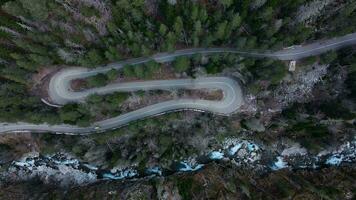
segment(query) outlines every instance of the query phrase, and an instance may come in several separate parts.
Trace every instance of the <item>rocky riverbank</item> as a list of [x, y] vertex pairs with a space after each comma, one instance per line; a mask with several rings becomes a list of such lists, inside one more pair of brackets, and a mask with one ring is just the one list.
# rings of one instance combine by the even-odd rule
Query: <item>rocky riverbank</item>
[[202, 169], [213, 162], [223, 164], [234, 165], [239, 168], [248, 169], [260, 173], [268, 173], [286, 168], [291, 170], [304, 169], [314, 170], [332, 166], [344, 165], [348, 163], [352, 163], [356, 161], [356, 137], [351, 141], [346, 142], [334, 148], [322, 151], [317, 154], [311, 154], [304, 148], [297, 144], [291, 144], [287, 146], [279, 153], [271, 151], [273, 148], [262, 143], [258, 144], [252, 141], [245, 140], [234, 138], [228, 138], [222, 143], [220, 149], [210, 150], [206, 154], [195, 157], [190, 157], [183, 160], [177, 160], [173, 161], [171, 166], [167, 167], [158, 166], [141, 168], [137, 166], [128, 166], [124, 168], [116, 168], [108, 169], [82, 162], [77, 159], [64, 154], [42, 155], [35, 153], [28, 154], [21, 159], [13, 162], [1, 174], [2, 183], [6, 183], [26, 181], [30, 181], [34, 179], [40, 179], [44, 184], [55, 185], [66, 188], [71, 187], [85, 185], [102, 180], [136, 180], [157, 177], [163, 177], [178, 173], [198, 171]]

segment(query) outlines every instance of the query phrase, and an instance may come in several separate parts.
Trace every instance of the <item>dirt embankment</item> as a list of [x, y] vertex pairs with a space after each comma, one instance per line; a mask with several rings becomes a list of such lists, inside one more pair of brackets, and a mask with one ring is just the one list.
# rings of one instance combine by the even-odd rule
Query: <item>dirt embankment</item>
[[33, 87], [31, 89], [31, 94], [38, 96], [43, 99], [47, 101], [47, 102], [51, 102], [51, 100], [49, 96], [48, 95], [49, 84], [52, 77], [55, 74], [63, 68], [64, 67], [56, 66], [55, 67], [51, 67], [45, 68], [47, 67], [42, 68], [38, 73], [33, 75], [32, 78], [32, 80], [34, 83]]
[[34, 137], [31, 133], [11, 133], [7, 134], [2, 134], [0, 137], [0, 163], [6, 163], [21, 158], [24, 154], [29, 153], [33, 151], [39, 151], [39, 143], [38, 139]]

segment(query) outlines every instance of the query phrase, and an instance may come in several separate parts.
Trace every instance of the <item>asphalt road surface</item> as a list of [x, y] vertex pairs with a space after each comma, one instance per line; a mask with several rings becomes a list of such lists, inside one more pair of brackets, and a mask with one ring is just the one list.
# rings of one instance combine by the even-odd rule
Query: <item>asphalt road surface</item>
[[133, 121], [160, 114], [171, 111], [188, 109], [193, 110], [210, 112], [223, 115], [228, 115], [236, 112], [243, 103], [243, 95], [240, 86], [237, 81], [232, 78], [226, 77], [213, 77], [190, 79], [160, 80], [110, 84], [103, 87], [90, 89], [78, 92], [74, 92], [70, 86], [70, 82], [75, 79], [83, 78], [106, 72], [112, 69], [119, 69], [128, 64], [133, 66], [153, 60], [159, 63], [173, 61], [176, 57], [183, 56], [191, 56], [195, 54], [236, 53], [246, 56], [262, 58], [265, 57], [282, 60], [295, 60], [324, 53], [328, 51], [356, 44], [356, 33], [340, 37], [321, 41], [310, 44], [281, 50], [274, 52], [267, 51], [263, 53], [257, 52], [236, 50], [232, 48], [198, 48], [179, 50], [173, 52], [159, 53], [147, 58], [138, 58], [110, 64], [93, 69], [81, 68], [70, 68], [61, 70], [52, 77], [49, 86], [49, 96], [54, 104], [62, 105], [73, 102], [83, 102], [89, 95], [94, 94], [102, 95], [117, 92], [131, 92], [141, 90], [162, 90], [185, 89], [211, 89], [223, 91], [223, 98], [218, 101], [195, 99], [182, 99], [166, 101], [152, 105], [112, 118], [96, 122], [88, 127], [81, 127], [63, 124], [59, 125], [38, 124], [22, 123], [0, 123], [0, 133], [9, 132], [51, 132], [61, 134], [88, 134], [117, 128]]

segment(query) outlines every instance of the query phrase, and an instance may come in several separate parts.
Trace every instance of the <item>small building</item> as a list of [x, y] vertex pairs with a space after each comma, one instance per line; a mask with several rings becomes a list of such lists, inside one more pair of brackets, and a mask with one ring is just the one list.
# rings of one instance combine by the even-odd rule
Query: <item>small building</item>
[[294, 72], [296, 68], [296, 62], [297, 61], [293, 60], [291, 62], [290, 60], [289, 66], [289, 70], [290, 72]]

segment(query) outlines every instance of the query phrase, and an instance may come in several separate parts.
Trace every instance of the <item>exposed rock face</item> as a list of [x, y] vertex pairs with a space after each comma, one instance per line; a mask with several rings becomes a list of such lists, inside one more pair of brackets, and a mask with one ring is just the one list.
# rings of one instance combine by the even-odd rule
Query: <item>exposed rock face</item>
[[251, 0], [250, 8], [253, 10], [257, 9], [264, 5], [267, 1], [268, 0], [253, 0], [252, 2]]
[[274, 91], [274, 95], [277, 100], [282, 107], [285, 107], [290, 104], [296, 102], [305, 102], [310, 99], [312, 94], [312, 90], [317, 83], [321, 81], [323, 77], [327, 74], [328, 65], [320, 65], [314, 64], [311, 70], [299, 72], [296, 76], [296, 81], [291, 84], [285, 82], [281, 85]]
[[36, 178], [40, 179], [43, 183], [51, 185], [52, 184], [58, 184], [62, 187], [64, 187], [87, 184], [97, 181], [97, 175], [92, 172], [85, 172], [79, 168], [80, 164], [78, 160], [69, 158], [63, 155], [58, 154], [53, 156], [45, 157], [40, 156], [36, 151], [31, 154], [29, 154], [25, 157], [18, 161], [13, 162], [6, 174], [3, 174], [3, 178], [7, 181], [22, 181], [31, 180]]
[[296, 144], [298, 143], [294, 144], [290, 147], [283, 150], [281, 154], [283, 156], [289, 156], [302, 155], [306, 155], [307, 153], [307, 149], [304, 148], [299, 145], [301, 144]]
[[297, 14], [296, 15], [296, 21], [299, 22], [307, 22], [320, 15], [323, 9], [324, 8], [331, 3], [335, 1], [333, 0], [315, 0], [313, 1], [312, 1], [307, 4], [300, 7]]
[[265, 127], [263, 125], [259, 120], [255, 118], [252, 118], [248, 120], [247, 119], [245, 124], [250, 130], [259, 132], [263, 132], [265, 131]]
[[105, 155], [107, 152], [108, 151], [104, 148], [93, 148], [91, 149], [85, 153], [84, 158], [90, 163], [94, 165], [99, 166], [105, 165]]
[[[10, 162], [17, 159], [21, 158], [24, 154], [35, 151], [39, 151], [39, 147], [38, 142], [30, 133], [26, 133], [22, 134], [5, 134], [1, 135], [0, 140], [0, 164]], [[11, 150], [11, 155], [7, 152]]]

